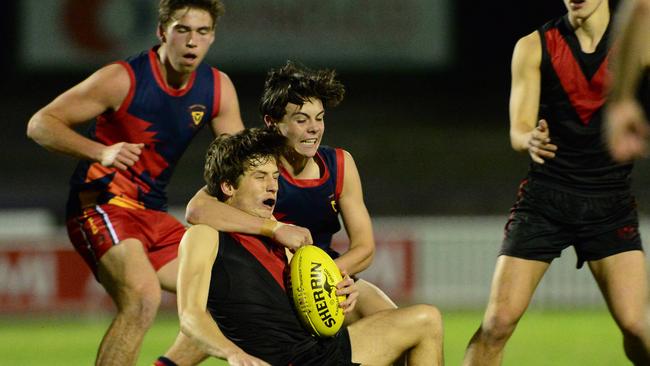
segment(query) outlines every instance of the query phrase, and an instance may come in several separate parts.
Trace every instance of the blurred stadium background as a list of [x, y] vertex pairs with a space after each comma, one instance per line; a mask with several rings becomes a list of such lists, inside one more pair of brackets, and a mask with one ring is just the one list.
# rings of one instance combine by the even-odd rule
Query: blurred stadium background
[[[440, 306], [445, 313], [447, 364], [459, 364], [466, 342], [480, 321], [505, 220], [519, 182], [527, 170], [527, 157], [513, 153], [509, 146], [507, 106], [509, 89], [509, 62], [514, 41], [563, 11], [562, 1], [488, 2], [442, 0], [366, 1], [224, 0], [227, 8], [208, 61], [228, 73], [237, 88], [246, 126], [258, 126], [257, 103], [266, 71], [291, 59], [313, 67], [335, 67], [348, 90], [343, 105], [327, 113], [325, 144], [342, 147], [353, 153], [363, 179], [365, 199], [376, 226], [378, 251], [373, 267], [362, 275], [380, 285], [401, 303], [430, 302]], [[0, 365], [91, 364], [99, 340], [110, 320], [111, 304], [68, 244], [62, 224], [68, 177], [76, 163], [70, 158], [49, 153], [24, 137], [26, 123], [32, 113], [103, 64], [149, 47], [155, 43], [155, 0], [9, 0], [0, 5], [3, 47], [0, 109], [2, 113], [0, 199]], [[616, 329], [587, 270], [575, 271], [575, 254], [569, 251], [552, 266], [507, 352], [506, 365], [625, 365]], [[204, 150], [212, 136], [204, 130], [185, 154], [169, 187], [170, 205], [174, 213], [182, 217], [184, 204], [200, 186]], [[173, 297], [168, 296], [159, 322], [146, 339], [140, 364], [146, 364], [172, 341], [176, 331]], [[650, 165], [641, 161], [636, 169], [634, 186], [642, 216], [650, 205]], [[346, 245], [343, 235], [336, 242]]]

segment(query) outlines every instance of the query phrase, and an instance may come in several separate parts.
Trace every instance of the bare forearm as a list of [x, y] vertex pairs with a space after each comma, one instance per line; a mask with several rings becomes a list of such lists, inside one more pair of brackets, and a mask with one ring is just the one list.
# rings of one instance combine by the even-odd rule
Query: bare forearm
[[255, 235], [264, 234], [263, 229], [266, 219], [251, 215], [224, 203], [206, 193], [202, 190], [192, 198], [188, 204], [186, 214], [186, 220], [191, 224], [205, 224], [219, 231], [228, 232], [236, 232]]
[[101, 151], [106, 146], [81, 135], [60, 121], [56, 117], [40, 112], [32, 117], [28, 124], [27, 133], [28, 137], [32, 139], [40, 145], [49, 150], [65, 154], [76, 158], [97, 161], [101, 160]]
[[639, 0], [629, 2], [621, 12], [620, 18], [617, 19], [618, 33], [617, 43], [615, 47], [616, 52], [612, 61], [612, 70], [614, 81], [609, 99], [612, 103], [622, 99], [633, 98], [636, 92], [638, 83], [642, 74], [643, 70], [647, 65], [649, 58], [650, 48], [648, 44], [650, 41], [650, 0]]
[[374, 255], [373, 251], [363, 247], [351, 247], [349, 250], [336, 259], [337, 266], [343, 271], [345, 271], [351, 275], [359, 273], [368, 268], [372, 262]]

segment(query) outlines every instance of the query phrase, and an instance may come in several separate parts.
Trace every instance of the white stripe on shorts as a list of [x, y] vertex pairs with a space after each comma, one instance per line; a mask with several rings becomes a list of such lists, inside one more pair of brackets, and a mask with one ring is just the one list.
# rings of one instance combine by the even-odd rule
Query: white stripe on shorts
[[114, 245], [118, 244], [120, 240], [119, 239], [109, 218], [105, 211], [104, 211], [99, 207], [101, 206], [95, 206], [95, 208], [102, 216], [104, 220], [105, 224], [108, 229], [114, 243]]

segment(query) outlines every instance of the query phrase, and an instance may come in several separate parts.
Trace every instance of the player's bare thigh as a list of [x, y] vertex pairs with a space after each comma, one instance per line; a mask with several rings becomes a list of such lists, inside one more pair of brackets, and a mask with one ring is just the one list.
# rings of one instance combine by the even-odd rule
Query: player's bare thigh
[[116, 296], [122, 296], [125, 292], [132, 291], [148, 291], [145, 289], [158, 286], [158, 279], [141, 242], [136, 239], [131, 238], [123, 240], [109, 249], [100, 259], [98, 269], [98, 279], [111, 295]]
[[161, 267], [157, 272], [157, 275], [162, 289], [171, 292], [176, 293], [177, 286], [178, 264], [178, 258], [175, 258]]
[[648, 277], [646, 259], [643, 250], [633, 250], [616, 254], [602, 259], [589, 262], [589, 266], [617, 322], [624, 323], [644, 318], [648, 299]]
[[548, 268], [550, 264], [542, 261], [524, 259], [503, 255], [498, 258], [492, 281], [491, 290], [488, 307], [486, 313], [486, 321], [493, 316], [497, 316], [507, 313], [511, 318], [518, 319], [523, 313], [527, 307], [538, 284]]
[[424, 334], [435, 328], [442, 332], [442, 319], [438, 309], [428, 305], [417, 305], [386, 311], [382, 311], [363, 318], [348, 327], [352, 351], [352, 361], [366, 365], [389, 365], [400, 356], [403, 352], [412, 348], [425, 336]]

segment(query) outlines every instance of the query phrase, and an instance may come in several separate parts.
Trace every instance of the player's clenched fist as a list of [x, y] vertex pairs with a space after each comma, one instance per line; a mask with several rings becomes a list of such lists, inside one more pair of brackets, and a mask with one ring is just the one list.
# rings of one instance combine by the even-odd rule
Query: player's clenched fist
[[100, 161], [101, 164], [106, 167], [114, 167], [118, 169], [125, 170], [129, 167], [133, 166], [138, 160], [144, 146], [143, 143], [132, 144], [134, 143], [121, 142], [113, 145], [108, 146], [102, 150]]
[[642, 109], [636, 100], [622, 100], [608, 104], [606, 111], [606, 120], [607, 122], [605, 131], [610, 152], [613, 158], [619, 162], [626, 162], [638, 158], [647, 156], [647, 140], [650, 135], [650, 130]]
[[279, 243], [290, 249], [294, 250], [299, 248], [305, 245], [313, 244], [313, 240], [310, 231], [307, 229], [299, 226], [288, 224], [281, 224], [274, 230], [273, 235], [273, 239]]

